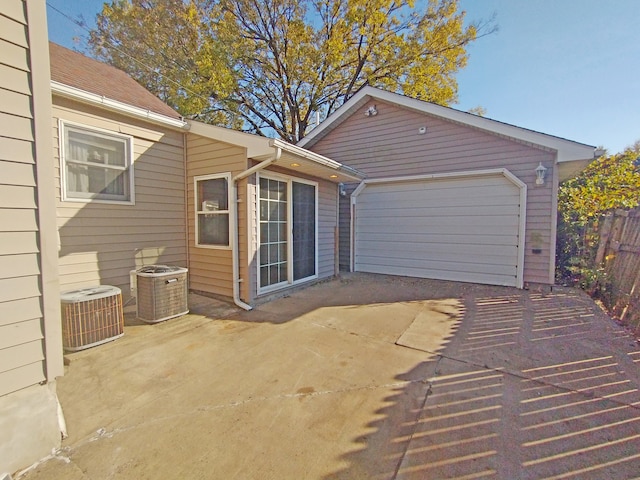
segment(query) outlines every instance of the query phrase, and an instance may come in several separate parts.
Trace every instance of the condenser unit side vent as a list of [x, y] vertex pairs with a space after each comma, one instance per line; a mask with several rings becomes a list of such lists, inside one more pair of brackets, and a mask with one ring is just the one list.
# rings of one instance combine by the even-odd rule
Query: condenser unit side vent
[[64, 349], [68, 351], [78, 351], [105, 343], [116, 339], [124, 335], [124, 319], [121, 290], [117, 287], [111, 286], [99, 286], [95, 287], [67, 291], [61, 293], [61, 312]]
[[137, 317], [148, 323], [155, 323], [184, 315], [189, 312], [188, 301], [187, 269], [182, 267], [162, 265], [150, 265], [138, 269], [136, 273], [136, 301]]

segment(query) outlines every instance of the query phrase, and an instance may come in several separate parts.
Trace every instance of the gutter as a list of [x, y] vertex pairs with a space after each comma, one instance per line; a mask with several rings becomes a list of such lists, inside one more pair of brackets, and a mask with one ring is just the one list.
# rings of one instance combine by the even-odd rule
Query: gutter
[[278, 161], [281, 157], [282, 149], [276, 145], [276, 151], [272, 157], [255, 165], [233, 177], [231, 182], [232, 186], [232, 197], [234, 203], [231, 216], [232, 240], [232, 265], [233, 287], [233, 300], [236, 305], [247, 311], [252, 310], [253, 307], [244, 302], [240, 299], [239, 288], [239, 284], [242, 280], [239, 277], [239, 250], [238, 227], [238, 182]]
[[133, 106], [126, 103], [111, 99], [54, 81], [51, 81], [51, 89], [52, 93], [57, 95], [91, 105], [97, 106], [135, 118], [145, 120], [149, 122], [182, 130], [188, 130], [189, 126], [187, 122], [182, 119], [177, 119], [142, 108]]
[[295, 145], [293, 145], [279, 139], [271, 139], [269, 143], [270, 147], [278, 148], [292, 154], [315, 163], [332, 169], [342, 173], [346, 176], [350, 177], [354, 180], [360, 181], [364, 175], [357, 170], [342, 164], [336, 161], [311, 151]]

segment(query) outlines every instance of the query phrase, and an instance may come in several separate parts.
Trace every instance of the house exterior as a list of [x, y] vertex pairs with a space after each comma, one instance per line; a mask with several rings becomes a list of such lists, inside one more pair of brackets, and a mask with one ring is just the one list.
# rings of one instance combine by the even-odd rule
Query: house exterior
[[[227, 298], [244, 308], [292, 288], [337, 274], [339, 257], [345, 267], [357, 270], [520, 286], [527, 282], [552, 283], [557, 184], [594, 158], [591, 147], [369, 88], [362, 90], [298, 145], [186, 120], [121, 71], [54, 44], [47, 45], [44, 0], [6, 0], [0, 3], [0, 206], [0, 418], [0, 471], [13, 471], [42, 458], [58, 446], [65, 426], [55, 391], [55, 378], [63, 374], [60, 291], [102, 285], [119, 286], [129, 302], [130, 271], [148, 264], [167, 264], [189, 268], [189, 289]], [[546, 168], [547, 179], [538, 185], [535, 170], [540, 164]]]
[[131, 271], [148, 264], [166, 264], [189, 268], [189, 289], [231, 299], [244, 308], [281, 290], [336, 274], [336, 244], [338, 183], [360, 181], [362, 175], [332, 160], [287, 143], [184, 119], [120, 70], [51, 43], [51, 71], [53, 103], [53, 129], [57, 191], [56, 200], [60, 246], [59, 264], [61, 289], [66, 290], [104, 284], [119, 286], [128, 297]]
[[[344, 196], [340, 200], [340, 267], [349, 270], [522, 287], [531, 284], [554, 284], [558, 184], [583, 169], [596, 156], [594, 147], [510, 125], [366, 86], [298, 144], [357, 169], [367, 176], [363, 183], [346, 183]], [[545, 178], [538, 181], [536, 170]]]
[[338, 184], [345, 182], [359, 181], [362, 177], [358, 172], [330, 159], [284, 142], [189, 121], [189, 131], [186, 135], [187, 197], [190, 286], [192, 290], [233, 298], [236, 303], [244, 308], [285, 289], [335, 275], [337, 270]]
[[55, 378], [64, 374], [60, 307], [62, 291], [109, 284], [121, 288], [126, 303], [130, 301], [130, 271], [149, 264], [167, 264], [189, 268], [190, 289], [231, 299], [244, 308], [288, 288], [334, 275], [337, 269], [338, 184], [362, 180], [361, 174], [330, 159], [282, 141], [259, 137], [184, 119], [123, 72], [55, 44], [47, 44], [45, 2], [41, 0], [8, 0], [0, 5], [0, 169], [0, 219], [0, 335], [0, 430], [4, 433], [0, 448], [0, 471], [11, 472], [35, 462], [59, 446], [65, 423], [55, 392]]
[[51, 106], [45, 1], [41, 0], [4, 0], [0, 5], [0, 302], [0, 430], [0, 472], [12, 472], [50, 454], [52, 449], [60, 446], [62, 426], [59, 422], [56, 377], [63, 375], [63, 365], [57, 254], [54, 165], [52, 159]]
[[187, 125], [177, 113], [122, 71], [50, 42], [51, 74], [51, 88], [53, 100], [52, 122], [56, 192], [55, 198], [60, 246], [59, 255], [60, 286], [63, 291], [97, 285], [113, 285], [122, 289], [125, 297], [129, 295], [130, 271], [148, 264], [166, 264], [187, 267], [185, 180], [185, 129]]

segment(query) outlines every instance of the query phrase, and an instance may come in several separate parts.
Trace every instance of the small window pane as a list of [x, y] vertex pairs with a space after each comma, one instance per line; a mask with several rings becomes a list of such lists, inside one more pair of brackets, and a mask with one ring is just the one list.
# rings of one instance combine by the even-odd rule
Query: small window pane
[[269, 263], [269, 258], [268, 253], [269, 249], [268, 245], [261, 245], [260, 248], [260, 265], [268, 265]]
[[268, 220], [271, 221], [277, 221], [278, 219], [278, 203], [274, 201], [269, 201], [271, 202], [268, 202], [269, 207]]
[[278, 244], [273, 244], [269, 245], [269, 262], [272, 263], [276, 263], [279, 261], [278, 256]]
[[270, 269], [270, 282], [268, 282], [272, 285], [275, 284], [280, 283], [281, 280], [279, 276], [279, 270], [277, 265], [273, 265], [269, 267]]
[[[277, 241], [281, 241], [284, 239], [281, 237], [279, 237], [279, 224], [275, 223], [269, 223], [267, 224], [262, 224], [264, 225], [268, 225], [269, 234], [268, 239], [268, 241], [273, 242]], [[266, 242], [267, 238], [267, 237], [263, 238]]]
[[260, 269], [260, 284], [264, 286], [269, 284], [269, 267], [267, 266], [262, 266]]
[[228, 210], [228, 189], [227, 180], [224, 178], [204, 180], [198, 182], [199, 189], [198, 196], [199, 201], [198, 206], [202, 212], [213, 211], [224, 211]]
[[268, 179], [264, 178], [260, 178], [260, 184], [259, 182], [260, 192], [260, 198], [264, 198], [264, 199], [268, 198]]
[[282, 281], [286, 281], [288, 276], [287, 269], [287, 263], [285, 262], [279, 265], [279, 279], [282, 283]]
[[83, 132], [73, 129], [67, 129], [68, 141], [68, 149], [67, 160], [124, 167], [126, 166], [126, 145], [121, 139], [110, 139], [103, 135], [93, 134], [89, 132]]
[[286, 212], [287, 210], [287, 204], [282, 202], [281, 202], [277, 204], [278, 206], [278, 217], [277, 217], [279, 221], [285, 222], [287, 218]]
[[229, 246], [229, 214], [212, 214], [208, 215], [204, 214], [198, 214], [198, 232], [199, 234], [198, 243], [202, 245], [210, 245]]

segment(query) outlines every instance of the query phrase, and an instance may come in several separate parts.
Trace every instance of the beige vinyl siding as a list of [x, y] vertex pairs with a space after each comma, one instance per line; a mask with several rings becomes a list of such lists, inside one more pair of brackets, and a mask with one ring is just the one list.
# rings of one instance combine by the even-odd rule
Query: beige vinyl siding
[[[506, 168], [528, 186], [527, 205], [524, 282], [553, 283], [553, 272], [549, 269], [555, 254], [551, 237], [554, 227], [551, 222], [555, 217], [552, 192], [553, 184], [551, 180], [553, 172], [548, 171], [548, 180], [544, 186], [536, 186], [534, 170], [540, 161], [549, 167], [555, 164], [555, 153], [541, 148], [519, 142], [421, 113], [416, 112], [376, 100], [378, 115], [369, 117], [365, 116], [366, 104], [310, 149], [363, 172], [370, 178], [394, 177], [498, 168]], [[348, 198], [341, 200], [340, 245], [340, 265], [346, 267], [349, 263], [350, 249], [349, 234], [350, 210]], [[533, 254], [529, 239], [533, 233], [539, 234], [543, 240], [542, 254]], [[419, 127], [427, 127], [427, 132], [423, 135], [418, 133]]]
[[[36, 180], [36, 153], [38, 146], [35, 135], [34, 105], [42, 105], [31, 90], [32, 82], [37, 89], [42, 84], [40, 77], [46, 72], [39, 72], [37, 79], [31, 71], [28, 26], [24, 1], [19, 0], [4, 0], [0, 6], [0, 173], [0, 273], [0, 396], [47, 380], [45, 357], [45, 338], [42, 291], [41, 246], [38, 236], [52, 233], [39, 229], [38, 186]], [[60, 374], [55, 362], [60, 355], [51, 357], [51, 374]]]
[[[125, 297], [129, 294], [129, 272], [143, 265], [154, 264], [167, 264], [185, 267], [187, 263], [185, 204], [184, 136], [182, 132], [146, 123], [56, 97], [54, 101], [53, 124], [56, 173], [58, 226], [60, 237], [60, 279], [62, 291], [96, 285], [113, 285], [122, 289]], [[59, 142], [59, 119], [90, 128], [96, 128], [133, 137], [134, 191], [134, 205], [87, 202], [61, 201]]]
[[[233, 297], [232, 252], [231, 248], [212, 248], [195, 246], [195, 216], [194, 193], [194, 177], [198, 176], [231, 172], [232, 176], [237, 174], [247, 168], [246, 148], [240, 147], [194, 135], [187, 134], [187, 196], [188, 214], [187, 218], [189, 237], [189, 258], [190, 288], [194, 290], [227, 297]], [[246, 243], [246, 228], [239, 221], [241, 253]], [[241, 188], [238, 194], [242, 194]]]

